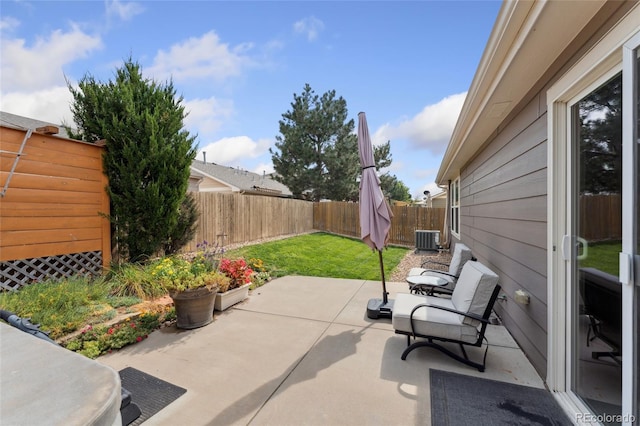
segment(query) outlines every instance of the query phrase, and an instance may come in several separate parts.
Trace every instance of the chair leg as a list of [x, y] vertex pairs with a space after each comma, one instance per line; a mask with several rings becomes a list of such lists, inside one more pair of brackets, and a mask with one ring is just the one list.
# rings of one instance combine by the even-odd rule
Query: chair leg
[[456, 360], [472, 367], [477, 368], [479, 372], [485, 372], [486, 358], [488, 350], [488, 343], [483, 359], [483, 363], [481, 364], [470, 360], [461, 344], [461, 346], [464, 357], [461, 356], [453, 352], [439, 344], [435, 343], [430, 339], [425, 341], [417, 341], [407, 347], [403, 352], [401, 356], [402, 361], [406, 359], [409, 353], [420, 347], [429, 347], [437, 349]]

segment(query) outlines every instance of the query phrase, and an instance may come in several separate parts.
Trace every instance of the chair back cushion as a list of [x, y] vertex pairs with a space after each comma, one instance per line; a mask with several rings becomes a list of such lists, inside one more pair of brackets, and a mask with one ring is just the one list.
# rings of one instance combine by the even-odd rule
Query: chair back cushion
[[460, 276], [462, 270], [467, 261], [471, 260], [472, 256], [471, 250], [465, 245], [461, 243], [457, 243], [455, 246], [451, 261], [449, 267], [449, 274], [453, 275], [457, 277]]
[[[495, 287], [498, 283], [498, 276], [486, 266], [477, 261], [470, 261], [465, 263], [452, 295], [451, 300], [456, 310], [468, 313], [472, 313], [479, 316], [483, 316], [488, 305]], [[481, 323], [478, 321], [464, 316], [463, 323], [476, 326]]]

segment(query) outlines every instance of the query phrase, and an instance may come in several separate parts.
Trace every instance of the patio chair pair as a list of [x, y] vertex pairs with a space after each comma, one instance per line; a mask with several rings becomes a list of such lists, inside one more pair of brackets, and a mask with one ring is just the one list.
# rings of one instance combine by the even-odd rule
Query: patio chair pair
[[[481, 363], [470, 360], [464, 346], [481, 347], [485, 339], [485, 333], [491, 313], [499, 292], [498, 276], [482, 263], [475, 261], [465, 263], [450, 298], [403, 293], [396, 295], [392, 317], [392, 323], [396, 333], [406, 335], [408, 347], [403, 352], [401, 357], [404, 361], [408, 354], [419, 347], [431, 347], [437, 349], [458, 361], [476, 368], [481, 372], [485, 371], [488, 343]], [[460, 355], [437, 342], [458, 344], [461, 351]], [[416, 340], [418, 338], [427, 340]]]
[[[407, 278], [409, 282], [410, 292], [415, 294], [432, 295], [436, 293], [447, 294], [451, 294], [454, 288], [464, 266], [470, 260], [477, 260], [472, 254], [470, 248], [461, 243], [456, 243], [451, 260], [449, 264], [428, 260], [422, 263], [421, 268], [412, 268], [409, 272]], [[445, 283], [436, 286], [428, 283], [411, 283], [411, 281], [420, 281], [410, 278], [417, 276], [437, 278], [438, 282]], [[435, 269], [437, 267], [448, 267], [447, 271]]]

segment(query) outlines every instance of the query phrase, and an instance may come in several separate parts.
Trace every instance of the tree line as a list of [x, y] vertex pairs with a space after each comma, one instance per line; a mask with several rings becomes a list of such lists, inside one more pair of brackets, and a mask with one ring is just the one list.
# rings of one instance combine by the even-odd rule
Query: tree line
[[[175, 253], [193, 238], [198, 214], [194, 199], [187, 191], [191, 165], [196, 155], [196, 137], [184, 128], [186, 113], [182, 96], [178, 96], [171, 80], [161, 83], [143, 77], [141, 66], [129, 57], [116, 71], [113, 80], [100, 82], [87, 72], [76, 87], [66, 81], [73, 98], [71, 109], [74, 124], [64, 126], [71, 137], [90, 142], [106, 139], [107, 143], [103, 158], [104, 170], [109, 182], [106, 189], [110, 198], [110, 212], [107, 216], [112, 225], [112, 235], [123, 260], [144, 261], [155, 255]], [[332, 90], [318, 96], [307, 83], [301, 94], [295, 94], [290, 110], [282, 114], [274, 148], [270, 149], [277, 180], [289, 187], [295, 197], [316, 201], [323, 199], [356, 201], [358, 197], [359, 158], [353, 119], [348, 120], [346, 101]], [[410, 197], [408, 188], [388, 171], [380, 176], [381, 186], [387, 198], [408, 201]], [[377, 170], [388, 168], [392, 161], [389, 142], [373, 148]]]

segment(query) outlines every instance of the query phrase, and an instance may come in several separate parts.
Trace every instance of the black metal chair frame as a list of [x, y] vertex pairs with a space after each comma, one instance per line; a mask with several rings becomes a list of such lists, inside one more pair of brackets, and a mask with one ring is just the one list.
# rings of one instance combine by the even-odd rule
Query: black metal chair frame
[[[413, 294], [422, 295], [426, 295], [430, 296], [438, 294], [443, 294], [452, 295], [453, 290], [422, 284], [418, 284], [416, 285], [410, 286], [410, 292]], [[426, 269], [419, 275], [429, 274], [427, 273], [433, 272], [451, 277], [455, 282], [460, 276], [448, 273], [448, 272], [435, 269], [430, 269], [425, 267], [426, 265], [431, 264], [439, 265], [449, 267], [450, 264], [435, 261], [431, 260], [427, 260], [421, 264], [421, 268]], [[477, 261], [477, 257], [476, 259], [473, 255], [469, 261]]]
[[587, 347], [593, 339], [598, 338], [611, 347], [612, 351], [593, 351], [591, 355], [594, 360], [603, 357], [608, 357], [618, 364], [621, 364], [621, 335], [622, 331], [621, 315], [619, 311], [622, 296], [621, 285], [616, 282], [617, 277], [611, 276], [609, 281], [606, 274], [599, 270], [601, 276], [593, 276], [591, 280], [587, 278], [587, 271], [583, 269], [580, 284], [580, 290], [584, 303], [584, 312], [588, 317], [590, 323], [587, 333]]
[[[399, 330], [394, 330], [398, 334], [407, 335], [407, 347], [402, 354], [401, 359], [405, 360], [410, 352], [420, 347], [431, 347], [437, 349], [456, 360], [472, 367], [476, 368], [481, 372], [485, 371], [487, 353], [488, 353], [488, 341], [485, 336], [486, 327], [490, 322], [489, 318], [501, 288], [500, 285], [496, 285], [485, 310], [481, 317], [475, 314], [463, 312], [441, 306], [425, 304], [420, 304], [414, 307], [410, 315], [411, 327], [411, 333]], [[438, 309], [455, 313], [481, 322], [481, 325], [477, 340], [472, 343], [460, 340], [420, 334], [415, 331], [414, 322], [414, 313], [419, 309], [424, 307]], [[465, 346], [481, 347], [484, 340], [487, 341], [487, 346], [484, 354], [482, 363], [472, 361], [468, 356], [464, 347]], [[462, 356], [435, 342], [434, 340], [459, 344], [462, 354]], [[416, 337], [424, 338], [428, 340], [415, 341]], [[414, 337], [414, 343], [411, 343], [411, 337]]]

